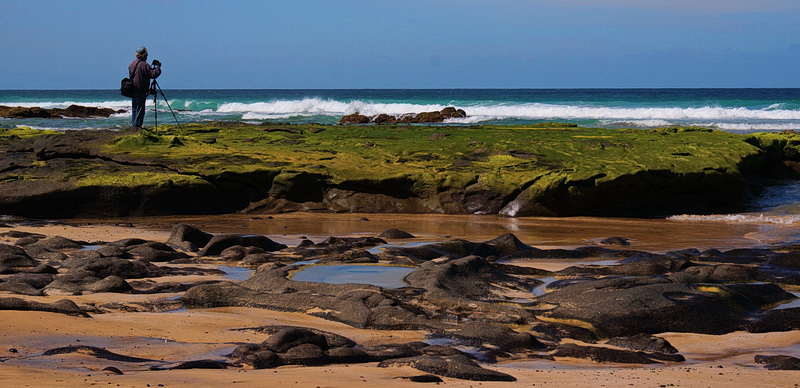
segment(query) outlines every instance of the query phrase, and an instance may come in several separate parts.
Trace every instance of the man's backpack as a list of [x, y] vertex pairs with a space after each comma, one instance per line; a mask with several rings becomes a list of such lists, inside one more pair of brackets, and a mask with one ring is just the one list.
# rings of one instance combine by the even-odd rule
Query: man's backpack
[[[120, 93], [126, 97], [134, 97], [138, 94], [136, 89], [132, 80], [133, 76], [133, 71], [130, 70], [129, 77], [123, 78], [121, 81]], [[137, 61], [137, 65], [133, 67], [134, 71], [138, 65]]]

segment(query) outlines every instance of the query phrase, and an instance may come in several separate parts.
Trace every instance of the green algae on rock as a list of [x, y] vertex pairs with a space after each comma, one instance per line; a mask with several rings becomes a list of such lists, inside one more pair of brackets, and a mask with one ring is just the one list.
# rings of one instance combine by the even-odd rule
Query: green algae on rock
[[[738, 134], [702, 128], [618, 129], [587, 128], [551, 123], [529, 126], [462, 126], [372, 125], [368, 126], [211, 123], [137, 131], [72, 131], [56, 134], [28, 129], [13, 129], [14, 138], [0, 133], [4, 152], [0, 167], [0, 214], [55, 217], [178, 214], [205, 214], [236, 211], [273, 212], [312, 210], [367, 212], [532, 215], [654, 216], [686, 212], [732, 211], [740, 207], [749, 190], [765, 174], [786, 173], [800, 161], [800, 137], [795, 133]], [[57, 209], [44, 203], [66, 200], [70, 203]]]

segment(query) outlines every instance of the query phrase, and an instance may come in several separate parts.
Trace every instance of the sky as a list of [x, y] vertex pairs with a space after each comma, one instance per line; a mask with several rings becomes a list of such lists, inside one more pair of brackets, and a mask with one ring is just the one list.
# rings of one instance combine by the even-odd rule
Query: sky
[[800, 0], [270, 0], [0, 0], [0, 89], [117, 89], [138, 46], [146, 45], [152, 58], [163, 62], [163, 74], [158, 82], [166, 89], [490, 88], [573, 88], [800, 87]]

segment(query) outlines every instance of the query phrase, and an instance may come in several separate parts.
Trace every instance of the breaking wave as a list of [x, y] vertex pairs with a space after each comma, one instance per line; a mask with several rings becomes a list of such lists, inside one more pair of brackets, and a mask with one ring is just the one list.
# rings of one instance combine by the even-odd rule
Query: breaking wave
[[309, 115], [340, 115], [358, 112], [365, 115], [415, 113], [440, 110], [446, 106], [453, 105], [457, 108], [464, 109], [470, 117], [461, 121], [472, 122], [511, 118], [526, 119], [592, 119], [606, 122], [623, 121], [656, 125], [664, 125], [676, 121], [697, 121], [721, 126], [728, 125], [737, 128], [747, 124], [737, 124], [744, 120], [768, 120], [781, 121], [792, 120], [800, 124], [800, 110], [780, 110], [772, 106], [762, 109], [753, 109], [741, 107], [614, 107], [526, 103], [515, 104], [511, 103], [482, 105], [476, 104], [430, 104], [365, 102], [360, 100], [348, 101], [314, 98], [305, 98], [297, 100], [280, 100], [268, 102], [240, 103], [222, 103], [215, 111], [222, 113], [238, 113], [249, 116], [284, 114]]

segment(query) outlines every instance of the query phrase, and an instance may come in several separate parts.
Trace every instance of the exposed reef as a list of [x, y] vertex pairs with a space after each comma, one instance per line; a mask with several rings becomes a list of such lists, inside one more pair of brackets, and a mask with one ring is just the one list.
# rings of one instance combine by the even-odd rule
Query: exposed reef
[[364, 126], [217, 123], [136, 131], [91, 130], [59, 132], [17, 128], [0, 130], [0, 214], [64, 218], [80, 216], [107, 217], [136, 215], [211, 214], [231, 212], [272, 213], [300, 211], [490, 214], [513, 216], [658, 216], [682, 213], [702, 213], [740, 210], [747, 196], [775, 178], [794, 177], [800, 162], [800, 136], [793, 132], [742, 135], [699, 128], [665, 128], [652, 130], [583, 128], [552, 123], [533, 126], [436, 126], [402, 125]]

